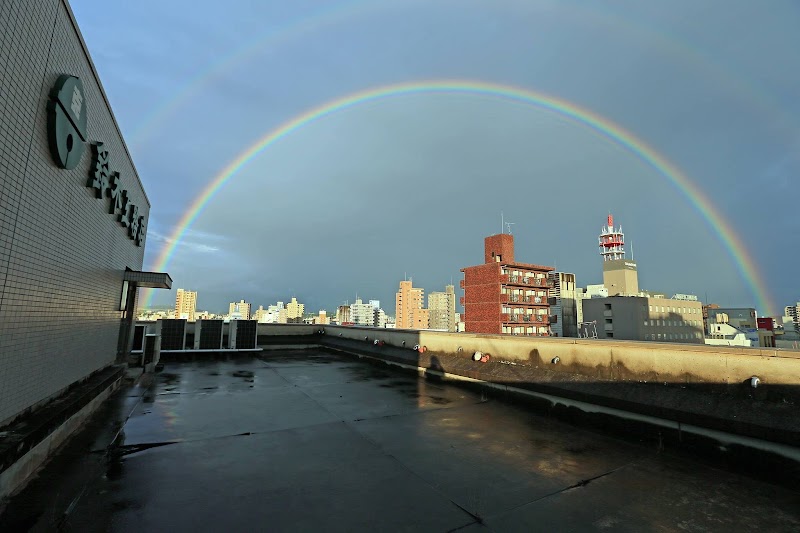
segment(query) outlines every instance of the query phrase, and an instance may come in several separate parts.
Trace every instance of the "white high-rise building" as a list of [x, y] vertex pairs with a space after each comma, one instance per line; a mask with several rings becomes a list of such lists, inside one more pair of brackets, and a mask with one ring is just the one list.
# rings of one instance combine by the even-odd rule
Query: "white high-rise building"
[[377, 328], [385, 328], [387, 324], [387, 317], [383, 309], [378, 308], [374, 310], [374, 326]]
[[796, 331], [800, 332], [800, 302], [798, 302], [793, 306], [786, 306], [784, 316], [788, 316], [791, 317]]
[[350, 305], [350, 322], [352, 322], [358, 326], [374, 326], [375, 316], [374, 318], [375, 309], [372, 303], [363, 303], [362, 298], [357, 298], [355, 302]]

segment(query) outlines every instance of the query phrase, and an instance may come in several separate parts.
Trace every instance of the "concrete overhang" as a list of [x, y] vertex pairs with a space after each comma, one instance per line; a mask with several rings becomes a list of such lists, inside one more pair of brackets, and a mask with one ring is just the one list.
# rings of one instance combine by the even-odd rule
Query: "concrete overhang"
[[135, 282], [139, 288], [144, 288], [171, 289], [172, 284], [172, 280], [168, 273], [150, 272], [127, 270], [124, 275], [124, 281]]

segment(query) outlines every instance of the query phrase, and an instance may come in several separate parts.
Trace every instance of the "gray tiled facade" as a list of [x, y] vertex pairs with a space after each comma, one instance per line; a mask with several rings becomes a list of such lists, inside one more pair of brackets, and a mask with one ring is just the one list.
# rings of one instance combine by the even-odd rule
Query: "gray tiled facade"
[[50, 155], [47, 130], [49, 93], [60, 74], [79, 76], [84, 86], [89, 141], [102, 141], [110, 149], [113, 169], [120, 173], [130, 197], [147, 221], [150, 206], [68, 5], [62, 0], [0, 0], [0, 426], [115, 360], [122, 313], [119, 309], [125, 267], [141, 271], [144, 247], [137, 245], [109, 211], [109, 199], [96, 199], [94, 190], [86, 186], [92, 162], [92, 150], [88, 145], [77, 167], [71, 171], [58, 168]]

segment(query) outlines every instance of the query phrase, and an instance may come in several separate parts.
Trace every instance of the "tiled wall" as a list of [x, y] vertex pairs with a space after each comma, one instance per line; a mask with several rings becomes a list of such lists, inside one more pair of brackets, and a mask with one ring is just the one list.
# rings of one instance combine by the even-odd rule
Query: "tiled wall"
[[144, 248], [136, 245], [108, 211], [109, 199], [95, 199], [94, 191], [86, 186], [93, 153], [88, 146], [77, 168], [68, 171], [57, 167], [50, 156], [47, 133], [47, 104], [50, 90], [60, 73], [78, 76], [84, 84], [89, 139], [105, 142], [112, 154], [112, 166], [121, 174], [131, 198], [147, 221], [149, 204], [80, 39], [68, 8], [62, 0], [5, 0], [0, 3], [0, 426], [79, 380], [114, 361], [121, 314], [119, 309], [124, 267], [141, 270]]

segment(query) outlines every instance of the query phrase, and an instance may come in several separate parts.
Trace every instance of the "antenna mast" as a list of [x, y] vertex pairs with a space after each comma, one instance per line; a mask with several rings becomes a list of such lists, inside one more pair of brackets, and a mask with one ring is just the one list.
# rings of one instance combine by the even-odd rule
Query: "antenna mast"
[[614, 222], [613, 215], [609, 214], [607, 220], [607, 225], [602, 228], [599, 238], [599, 250], [604, 261], [609, 261], [623, 259], [625, 258], [624, 241], [624, 237], [621, 226], [614, 228]]

